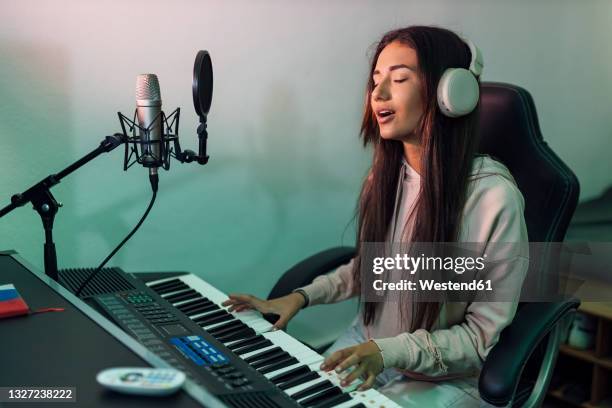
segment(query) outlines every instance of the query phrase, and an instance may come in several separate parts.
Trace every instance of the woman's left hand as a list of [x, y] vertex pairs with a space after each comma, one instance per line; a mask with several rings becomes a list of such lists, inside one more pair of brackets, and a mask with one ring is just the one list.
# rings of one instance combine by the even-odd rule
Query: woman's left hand
[[346, 386], [350, 385], [353, 381], [359, 377], [363, 377], [365, 379], [364, 383], [360, 385], [359, 390], [367, 390], [373, 386], [377, 375], [383, 371], [384, 367], [383, 360], [380, 349], [374, 341], [368, 341], [368, 342], [336, 351], [329, 356], [322, 364], [321, 369], [328, 371], [335, 369], [336, 373], [341, 373], [351, 367], [355, 367], [352, 372], [342, 380], [341, 385]]

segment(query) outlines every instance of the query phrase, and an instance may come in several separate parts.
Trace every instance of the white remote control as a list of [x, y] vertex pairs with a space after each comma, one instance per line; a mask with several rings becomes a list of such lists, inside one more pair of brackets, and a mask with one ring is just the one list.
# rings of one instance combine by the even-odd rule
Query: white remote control
[[184, 382], [186, 377], [184, 373], [175, 369], [168, 368], [122, 367], [106, 369], [98, 373], [96, 378], [98, 383], [112, 390], [123, 393], [151, 396], [162, 396], [171, 394], [179, 390]]

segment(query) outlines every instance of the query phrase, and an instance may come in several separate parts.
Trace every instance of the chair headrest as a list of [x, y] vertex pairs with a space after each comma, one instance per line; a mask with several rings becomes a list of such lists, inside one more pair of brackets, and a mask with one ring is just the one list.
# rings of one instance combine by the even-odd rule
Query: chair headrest
[[551, 149], [543, 139], [540, 129], [533, 99], [525, 89], [514, 85], [492, 82], [482, 82], [481, 87], [480, 140], [479, 152], [487, 154], [506, 165], [514, 177], [525, 199], [525, 214], [530, 242], [540, 242], [544, 241], [559, 242], [563, 241], [570, 220], [577, 204], [579, 192], [579, 184], [575, 175]]

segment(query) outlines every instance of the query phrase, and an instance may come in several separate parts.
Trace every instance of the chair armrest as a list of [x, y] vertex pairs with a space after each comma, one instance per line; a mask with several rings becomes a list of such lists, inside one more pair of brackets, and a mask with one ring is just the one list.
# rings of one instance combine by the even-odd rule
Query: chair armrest
[[313, 279], [320, 275], [327, 273], [348, 262], [354, 257], [356, 252], [354, 247], [335, 247], [317, 253], [309, 257], [298, 263], [284, 273], [272, 289], [267, 299], [271, 299], [287, 295], [297, 288], [311, 283]]
[[[513, 401], [523, 370], [533, 352], [541, 341], [549, 334], [557, 337], [548, 342], [547, 347], [556, 349], [547, 351], [548, 355], [553, 357], [553, 366], [559, 343], [559, 326], [567, 320], [568, 315], [573, 314], [581, 303], [576, 299], [570, 299], [559, 302], [526, 303], [519, 307], [511, 324], [502, 331], [498, 342], [489, 353], [481, 371], [479, 381], [479, 391], [482, 399], [496, 406], [504, 406]], [[544, 388], [548, 386], [550, 374], [543, 385]]]

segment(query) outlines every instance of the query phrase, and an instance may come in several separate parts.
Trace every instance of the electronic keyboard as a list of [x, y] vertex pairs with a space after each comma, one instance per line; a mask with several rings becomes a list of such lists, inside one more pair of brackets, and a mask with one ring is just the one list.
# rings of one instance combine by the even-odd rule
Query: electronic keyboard
[[[361, 379], [346, 387], [340, 386], [341, 377], [334, 372], [319, 370], [324, 357], [283, 331], [273, 331], [273, 326], [256, 311], [230, 312], [221, 304], [229, 297], [194, 274], [186, 274], [145, 283], [113, 267], [115, 274], [114, 281], [122, 281], [121, 290], [111, 292], [99, 290], [88, 299], [100, 311], [151, 351], [174, 367], [184, 372], [189, 379], [204, 387], [228, 406], [244, 408], [293, 407], [341, 408], [385, 407], [400, 407], [377, 390], [356, 391]], [[94, 293], [96, 292], [96, 283], [92, 281]]]

